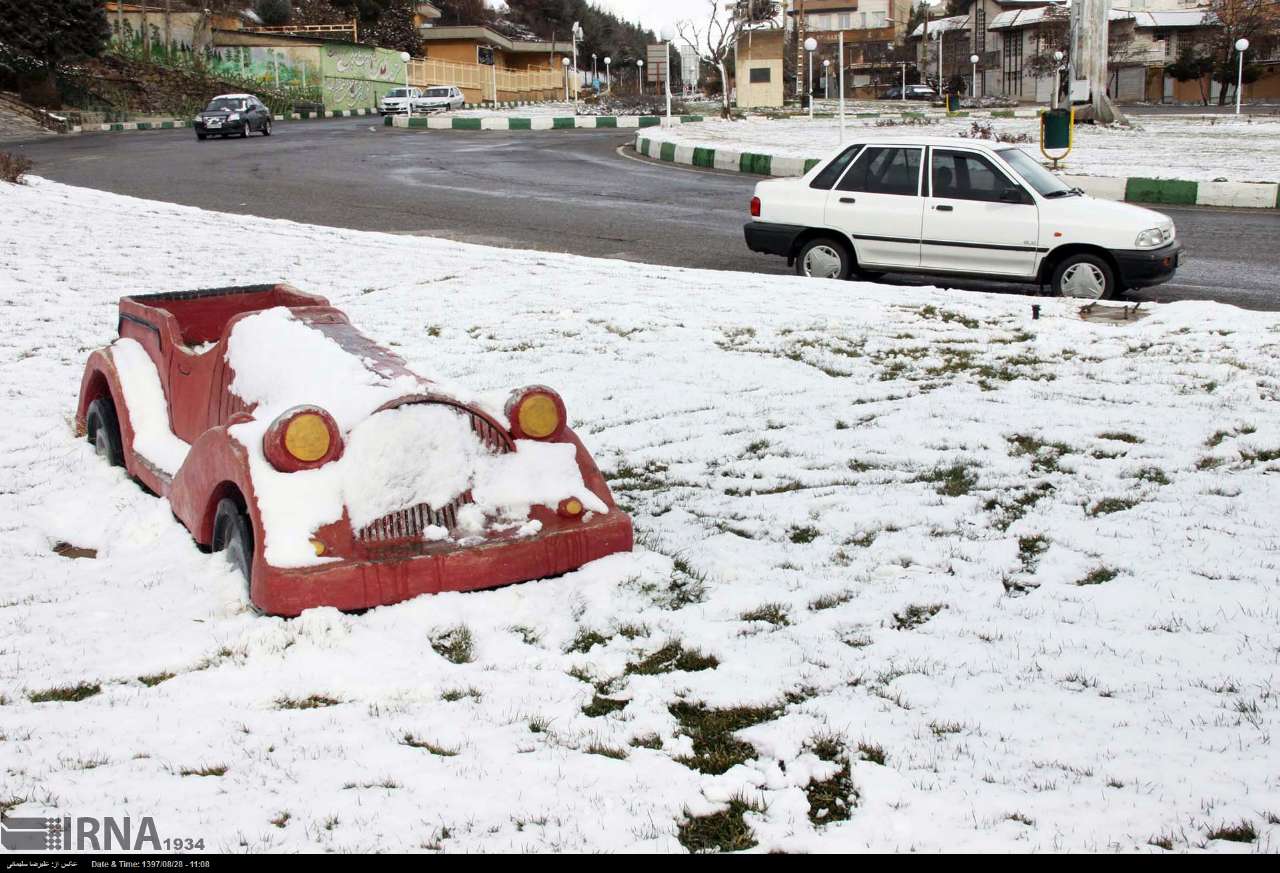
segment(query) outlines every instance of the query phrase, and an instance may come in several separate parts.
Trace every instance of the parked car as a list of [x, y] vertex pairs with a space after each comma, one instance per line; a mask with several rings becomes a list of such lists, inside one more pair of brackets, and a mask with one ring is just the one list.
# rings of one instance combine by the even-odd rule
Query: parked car
[[379, 115], [407, 114], [412, 103], [416, 110], [416, 103], [422, 99], [423, 94], [422, 89], [414, 87], [408, 88], [401, 87], [392, 89], [378, 102]]
[[1139, 288], [1167, 282], [1183, 260], [1182, 247], [1170, 217], [1135, 205], [1091, 198], [1070, 186], [1017, 146], [959, 138], [898, 138], [844, 146], [799, 178], [758, 182], [744, 234], [750, 250], [786, 257], [800, 275], [824, 278], [874, 277], [887, 272], [938, 274], [1039, 284], [1065, 296], [1103, 300], [1127, 288]]
[[930, 86], [921, 84], [906, 86], [906, 95], [904, 99], [902, 86], [893, 86], [889, 88], [882, 94], [880, 99], [891, 100], [904, 100], [933, 101], [939, 98], [937, 91]]
[[168, 503], [199, 545], [221, 552], [248, 581], [251, 603], [268, 614], [291, 615], [318, 605], [356, 611], [426, 593], [480, 589], [565, 573], [595, 559], [633, 548], [632, 521], [616, 506], [604, 478], [567, 420], [564, 402], [554, 390], [538, 385], [517, 389], [497, 408], [418, 376], [399, 357], [368, 339], [325, 299], [282, 284], [132, 296], [119, 300], [118, 340], [88, 356], [75, 423], [106, 462], [119, 466]]
[[459, 110], [465, 106], [465, 97], [457, 86], [433, 86], [426, 89], [424, 93], [414, 106], [415, 111], [431, 112], [436, 111]]
[[233, 135], [247, 137], [250, 132], [259, 132], [266, 136], [271, 136], [273, 117], [271, 111], [257, 98], [249, 94], [227, 94], [214, 97], [205, 109], [196, 116], [193, 123], [197, 138], [203, 140], [210, 136], [220, 136], [224, 138]]

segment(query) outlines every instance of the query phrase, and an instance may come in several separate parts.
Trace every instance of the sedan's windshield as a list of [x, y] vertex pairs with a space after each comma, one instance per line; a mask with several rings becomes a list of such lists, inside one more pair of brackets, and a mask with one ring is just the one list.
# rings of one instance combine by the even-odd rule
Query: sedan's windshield
[[1063, 196], [1073, 193], [1074, 189], [1064, 183], [1061, 179], [1050, 172], [1019, 148], [999, 149], [998, 154], [1029, 184], [1042, 196], [1050, 198]]
[[207, 111], [244, 111], [246, 108], [246, 103], [243, 99], [223, 98], [218, 98], [211, 101], [206, 110]]
[[426, 91], [426, 96], [431, 97], [449, 97], [449, 89], [445, 88], [431, 88]]
[[390, 98], [402, 98], [408, 95], [405, 88], [396, 88], [389, 91], [386, 96]]

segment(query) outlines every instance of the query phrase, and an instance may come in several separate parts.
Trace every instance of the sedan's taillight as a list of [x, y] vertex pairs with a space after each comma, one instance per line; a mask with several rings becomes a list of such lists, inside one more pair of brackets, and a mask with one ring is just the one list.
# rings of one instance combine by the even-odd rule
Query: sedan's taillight
[[752, 217], [760, 217], [761, 213], [761, 202], [759, 197], [753, 197], [750, 204], [750, 213]]

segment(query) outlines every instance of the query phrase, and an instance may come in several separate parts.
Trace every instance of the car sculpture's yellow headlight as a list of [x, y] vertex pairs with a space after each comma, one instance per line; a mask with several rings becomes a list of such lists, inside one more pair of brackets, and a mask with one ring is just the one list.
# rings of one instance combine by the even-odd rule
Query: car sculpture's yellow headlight
[[277, 417], [263, 436], [263, 451], [268, 461], [279, 471], [289, 473], [316, 468], [340, 457], [343, 449], [343, 443], [336, 423], [330, 414], [319, 407], [305, 405], [291, 408]]
[[534, 386], [514, 391], [507, 402], [505, 411], [513, 434], [517, 439], [549, 440], [557, 436], [564, 430], [566, 422], [565, 404], [556, 392], [543, 386]]

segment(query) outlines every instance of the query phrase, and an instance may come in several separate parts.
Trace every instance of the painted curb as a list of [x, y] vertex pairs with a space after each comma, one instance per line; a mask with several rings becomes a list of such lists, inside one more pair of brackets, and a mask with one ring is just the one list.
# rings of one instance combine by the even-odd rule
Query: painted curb
[[[1119, 178], [1063, 174], [1063, 180], [1096, 198], [1148, 204], [1280, 209], [1280, 183], [1201, 181], [1135, 177]], [[819, 159], [805, 159], [694, 146], [680, 146], [637, 135], [634, 146], [637, 153], [657, 160], [734, 172], [777, 177], [796, 177], [804, 175], [818, 163]]]
[[[169, 119], [141, 122], [114, 122], [97, 124], [70, 126], [67, 133], [139, 131], [190, 128], [193, 122], [186, 120]], [[313, 120], [354, 117], [370, 117], [378, 114], [377, 110], [371, 109], [361, 110], [325, 110], [312, 112], [286, 113], [274, 117], [273, 122], [286, 121]]]
[[450, 130], [531, 130], [621, 128], [642, 128], [700, 122], [704, 120], [702, 116], [674, 116], [669, 120], [661, 116], [556, 116], [459, 118], [446, 115], [432, 115], [423, 117], [385, 116], [384, 126], [407, 129]]

